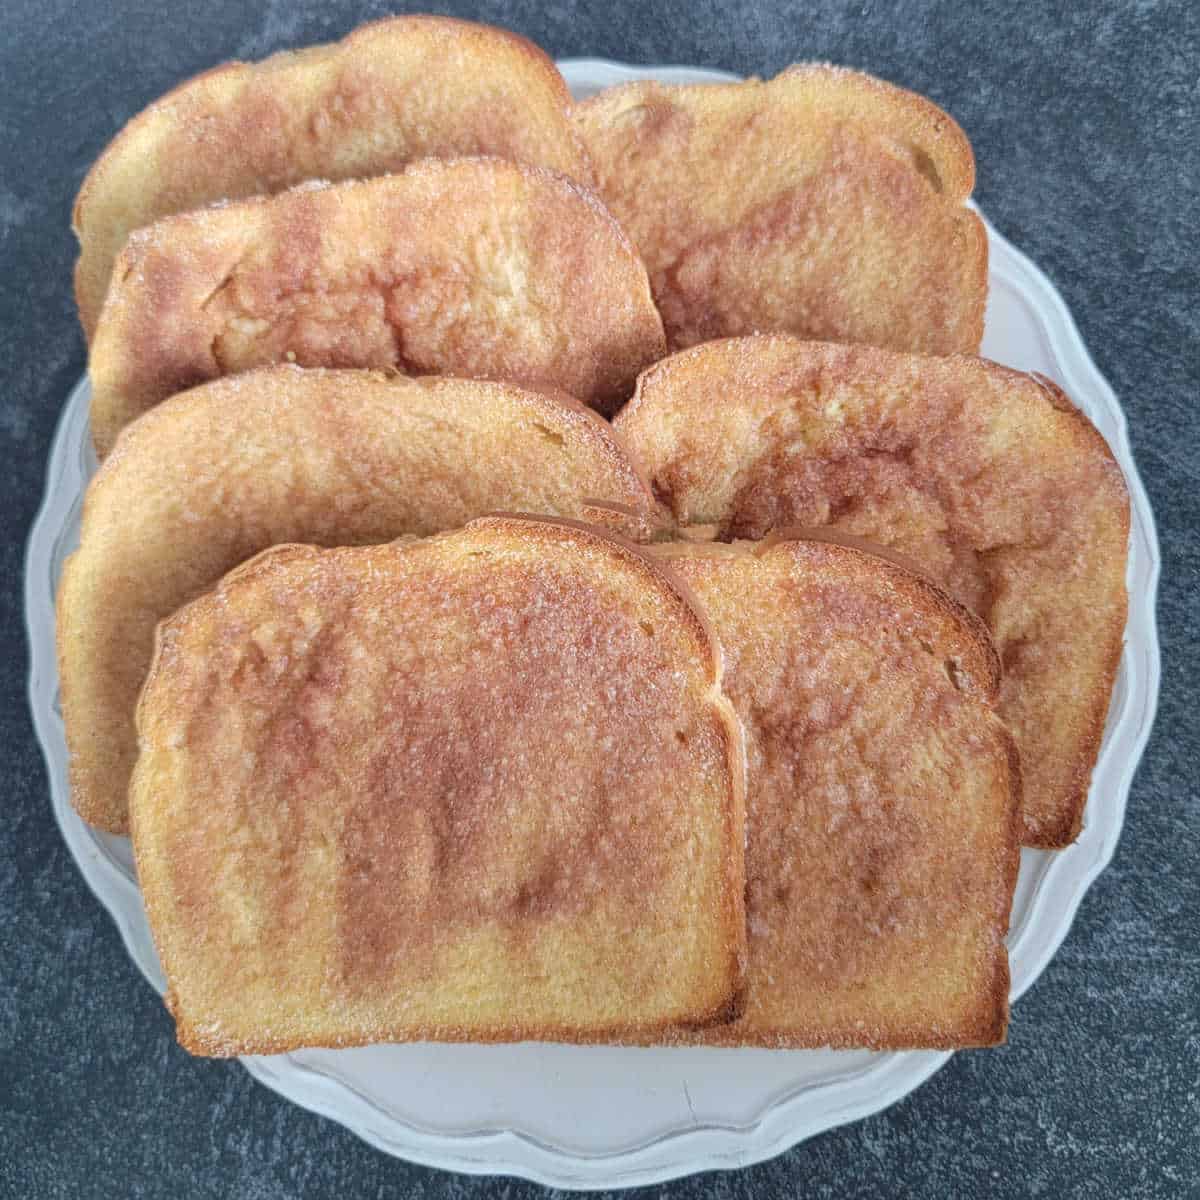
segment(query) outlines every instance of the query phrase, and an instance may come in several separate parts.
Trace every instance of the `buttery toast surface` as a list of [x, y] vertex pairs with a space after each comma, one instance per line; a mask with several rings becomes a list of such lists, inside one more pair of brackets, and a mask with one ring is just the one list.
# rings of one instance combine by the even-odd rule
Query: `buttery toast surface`
[[1003, 660], [1000, 711], [1020, 748], [1024, 789], [1024, 840], [1031, 846], [1067, 845], [1079, 830], [1122, 644], [1127, 602], [1125, 579], [1130, 503], [1122, 474], [1103, 438], [1053, 383], [970, 356], [936, 358], [771, 336], [720, 341], [681, 352], [643, 373], [635, 398], [614, 423], [656, 492], [681, 524], [715, 525], [721, 538], [760, 538], [774, 528], [826, 528], [883, 545], [903, 554], [986, 622]]
[[510, 510], [591, 520], [631, 532], [654, 519], [653, 498], [604, 420], [575, 400], [505, 384], [282, 366], [213, 381], [166, 401], [126, 428], [85, 495], [80, 547], [66, 562], [57, 604], [60, 675], [74, 806], [89, 822], [114, 832], [127, 832], [127, 790], [137, 750], [133, 718], [135, 703], [151, 659], [155, 625], [254, 554], [284, 541], [332, 545], [378, 542], [450, 530], [491, 511]]
[[92, 433], [102, 458], [124, 424], [173, 393], [213, 378], [285, 361], [308, 367], [365, 367], [486, 378], [561, 389], [596, 407], [610, 409], [631, 392], [638, 370], [663, 354], [663, 335], [643, 265], [623, 231], [595, 197], [562, 175], [493, 158], [422, 159], [391, 176], [327, 186], [303, 186], [277, 195], [166, 218], [132, 233], [118, 262], [91, 348]]
[[401, 16], [368, 24], [337, 43], [281, 53], [256, 64], [229, 63], [187, 80], [128, 122], [90, 170], [76, 201], [73, 223], [81, 245], [75, 285], [82, 323], [91, 339], [115, 261], [129, 233], [162, 217], [225, 200], [274, 193], [310, 179], [342, 180], [391, 173], [413, 159], [430, 156], [491, 155], [558, 170], [586, 184], [591, 172], [568, 114], [570, 95], [553, 62], [538, 47], [513, 33], [469, 22], [431, 16]]
[[987, 237], [978, 216], [963, 206], [975, 183], [971, 144], [951, 117], [927, 99], [859, 72], [815, 64], [793, 67], [770, 81], [678, 86], [640, 81], [608, 89], [574, 108], [602, 197], [629, 232], [646, 262], [672, 350], [724, 335], [781, 330], [812, 338], [863, 343], [934, 353], [975, 352], [982, 338], [987, 279]]
[[137, 716], [141, 748], [130, 794], [136, 864], [181, 1043], [193, 1053], [219, 1055], [402, 1040], [601, 1040], [726, 1018], [740, 989], [745, 945], [741, 729], [720, 684], [720, 651], [671, 576], [627, 544], [571, 524], [504, 517], [482, 519], [457, 532], [407, 544], [327, 550], [281, 546], [251, 561], [164, 623]]
[[695, 1033], [693, 1041], [803, 1047], [946, 1048], [995, 1044], [1005, 1038], [1009, 976], [1005, 940], [1019, 857], [1019, 776], [1011, 739], [994, 708], [1000, 664], [982, 623], [923, 577], [862, 551], [821, 541], [783, 540], [764, 543], [661, 545], [653, 549], [688, 585], [713, 625], [725, 655], [725, 689], [743, 720], [747, 747], [747, 909], [749, 952], [744, 1012], [733, 1022]]

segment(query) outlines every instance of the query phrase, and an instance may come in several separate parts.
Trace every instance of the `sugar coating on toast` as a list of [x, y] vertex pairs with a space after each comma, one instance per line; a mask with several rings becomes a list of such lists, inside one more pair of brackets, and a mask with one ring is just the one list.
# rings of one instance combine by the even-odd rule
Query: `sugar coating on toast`
[[1127, 602], [1125, 578], [1130, 505], [1123, 477], [1101, 435], [1053, 384], [973, 357], [934, 358], [772, 336], [721, 341], [684, 351], [645, 372], [635, 398], [614, 424], [679, 523], [712, 524], [721, 538], [759, 538], [774, 528], [823, 527], [891, 547], [911, 560], [985, 621], [1004, 661], [999, 709], [1020, 747], [1024, 780], [1024, 840], [1031, 846], [1067, 845], [1078, 833], [1121, 649]]
[[130, 792], [137, 869], [182, 1044], [192, 1052], [217, 1055], [403, 1040], [600, 1040], [722, 1019], [739, 991], [745, 950], [741, 726], [720, 689], [720, 651], [670, 575], [629, 546], [581, 526], [527, 518], [487, 518], [455, 533], [380, 548], [280, 547], [253, 560], [161, 626], [156, 657], [137, 712], [141, 751]]
[[975, 352], [982, 337], [987, 281], [987, 240], [980, 218], [963, 206], [974, 185], [974, 162], [970, 144], [953, 119], [927, 99], [858, 72], [822, 65], [793, 67], [768, 82], [675, 86], [646, 81], [616, 86], [574, 107], [576, 121], [593, 161], [599, 192], [633, 238], [646, 262], [671, 349], [734, 334], [779, 330], [810, 337], [934, 353]]
[[121, 255], [91, 349], [92, 431], [99, 455], [107, 454], [122, 426], [173, 393], [213, 378], [284, 361], [302, 366], [391, 368], [410, 374], [451, 374], [557, 388], [608, 411], [631, 393], [638, 370], [663, 354], [663, 335], [643, 265], [624, 233], [595, 197], [562, 175], [493, 158], [422, 160], [397, 174], [373, 180], [295, 189], [275, 196], [169, 217], [132, 234]]
[[654, 550], [692, 589], [723, 645], [726, 690], [744, 721], [747, 749], [747, 906], [749, 961], [743, 1014], [736, 1021], [697, 1033], [694, 1040], [719, 1044], [895, 1048], [984, 1046], [1003, 1041], [1007, 1021], [1009, 972], [1004, 942], [1019, 859], [1019, 780], [1011, 740], [994, 707], [1000, 666], [981, 622], [920, 576], [858, 550], [822, 542], [785, 540], [769, 544], [663, 545]]
[[506, 384], [281, 366], [221, 379], [174, 397], [127, 427], [86, 493], [79, 548], [66, 562], [57, 605], [60, 674], [74, 806], [89, 822], [114, 832], [128, 832], [126, 790], [137, 751], [132, 712], [152, 657], [155, 624], [215, 584], [225, 572], [266, 548], [286, 541], [333, 545], [379, 542], [454, 529], [488, 512], [508, 510], [593, 520], [635, 536], [653, 530], [657, 517], [649, 490], [601, 417], [568, 397]]
[[75, 284], [82, 324], [91, 338], [116, 258], [130, 232], [163, 217], [217, 202], [279, 192], [308, 179], [342, 180], [388, 174], [415, 159], [430, 156], [491, 155], [560, 171], [589, 184], [590, 167], [568, 114], [570, 95], [553, 62], [534, 44], [500, 29], [447, 18], [405, 15], [364, 25], [336, 44], [282, 53], [256, 64], [229, 63], [184, 82], [130, 121], [91, 168], [77, 199], [73, 222], [81, 245]]

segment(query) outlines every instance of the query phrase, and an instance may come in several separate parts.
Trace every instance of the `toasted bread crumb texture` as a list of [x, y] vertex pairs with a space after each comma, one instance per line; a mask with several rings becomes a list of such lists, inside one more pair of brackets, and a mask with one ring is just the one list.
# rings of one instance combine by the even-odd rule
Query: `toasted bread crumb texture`
[[771, 546], [657, 548], [695, 593], [713, 624], [725, 653], [725, 686], [745, 724], [748, 765], [747, 915], [750, 941], [745, 1011], [740, 1020], [696, 1035], [707, 1042], [796, 1046], [953, 1047], [1003, 1041], [1009, 977], [1004, 941], [1019, 857], [1019, 793], [1009, 767], [1009, 737], [994, 709], [996, 673], [986, 632], [925, 579], [858, 551], [824, 543], [787, 541]]
[[661, 356], [665, 344], [644, 268], [623, 232], [596, 198], [561, 175], [489, 158], [420, 161], [394, 176], [363, 182], [294, 189], [279, 196], [171, 217], [134, 233], [122, 253], [90, 353], [93, 437], [102, 456], [126, 423], [176, 391], [219, 376], [286, 361], [303, 366], [393, 368], [412, 374], [453, 374], [559, 388], [595, 406], [610, 409], [631, 393], [638, 370]]
[[569, 93], [550, 59], [530, 42], [501, 30], [446, 18], [407, 15], [364, 26], [339, 43], [279, 54], [258, 64], [227, 64], [185, 82], [130, 121], [92, 168], [77, 199], [74, 223], [82, 247], [75, 280], [81, 318], [89, 337], [94, 330], [116, 257], [130, 232], [160, 218], [220, 201], [274, 193], [313, 178], [337, 180], [386, 174], [425, 156], [491, 155], [554, 169], [589, 184], [590, 167], [568, 114]]
[[1019, 746], [1025, 783], [1025, 839], [1029, 845], [1064, 846], [1077, 835], [1119, 657], [1126, 614], [1125, 569], [1130, 508], [1122, 474], [1101, 436], [1055, 386], [970, 356], [938, 359], [857, 347], [805, 343], [783, 336], [729, 340], [683, 352], [645, 372], [636, 398], [617, 418], [618, 431], [680, 523], [716, 524], [720, 536], [754, 538], [785, 527], [827, 527], [893, 548], [910, 558], [986, 621], [1002, 658], [1001, 712]]
[[172, 398], [128, 426], [86, 493], [80, 548], [67, 562], [57, 605], [60, 676], [75, 808], [89, 821], [113, 832], [128, 832], [126, 790], [137, 751], [132, 712], [152, 655], [155, 625], [252, 555], [278, 543], [358, 544], [451, 530], [489, 512], [503, 510], [596, 519], [595, 500], [610, 505], [607, 524], [637, 532], [654, 524], [651, 495], [601, 417], [571, 399], [503, 384], [282, 366], [218, 380]]
[[723, 1015], [739, 985], [744, 942], [741, 866], [742, 800], [732, 761], [739, 730], [719, 689], [719, 657], [699, 620], [666, 575], [640, 555], [593, 530], [523, 519], [496, 517], [456, 533], [395, 546], [328, 550], [286, 546], [259, 556], [166, 623], [137, 715], [142, 748], [130, 796], [139, 876], [184, 1046], [209, 1055], [427, 1038], [588, 1040]]
[[682, 86], [640, 82], [615, 87], [575, 107], [576, 119], [593, 161], [600, 193], [632, 236], [645, 260], [672, 349], [732, 334], [780, 330], [809, 337], [936, 353], [975, 352], [982, 338], [987, 279], [986, 237], [980, 220], [962, 205], [973, 188], [974, 162], [969, 142], [951, 117], [924, 98], [852, 70], [815, 65], [792, 68], [769, 82]]

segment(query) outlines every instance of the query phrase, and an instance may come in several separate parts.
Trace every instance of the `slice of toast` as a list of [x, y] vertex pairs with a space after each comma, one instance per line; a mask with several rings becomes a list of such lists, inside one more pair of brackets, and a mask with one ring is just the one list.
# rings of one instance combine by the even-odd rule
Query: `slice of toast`
[[160, 627], [156, 657], [136, 712], [141, 749], [130, 792], [137, 870], [182, 1045], [195, 1054], [226, 1055], [404, 1040], [601, 1040], [726, 1018], [740, 989], [745, 943], [741, 730], [720, 683], [720, 651], [668, 573], [626, 544], [581, 526], [512, 517], [482, 519], [451, 535], [371, 548], [277, 547], [242, 567]]
[[664, 352], [661, 322], [651, 299], [645, 269], [625, 234], [596, 198], [561, 175], [492, 158], [421, 160], [397, 174], [363, 182], [301, 187], [278, 195], [171, 217], [134, 232], [121, 254], [91, 348], [92, 431], [99, 455], [107, 453], [121, 427], [150, 407], [185, 387], [258, 366], [290, 361], [302, 366], [393, 368], [412, 374], [453, 374], [559, 388], [597, 407], [609, 409], [632, 391], [637, 372]]
[[682, 352], [645, 372], [635, 399], [618, 417], [615, 428], [680, 523], [715, 524], [721, 538], [759, 538], [775, 527], [825, 527], [890, 547], [906, 556], [986, 621], [1005, 664], [1000, 709], [1020, 748], [1024, 778], [1025, 844], [1058, 848], [1077, 836], [1121, 650], [1127, 603], [1125, 577], [1130, 504], [1122, 474], [1101, 435], [1051, 382], [972, 357], [934, 358], [775, 337], [724, 340]]
[[512, 385], [440, 378], [411, 378], [374, 372], [305, 370], [284, 365], [215, 381], [163, 402], [126, 428], [86, 493], [79, 548], [65, 564], [57, 606], [60, 675], [74, 806], [89, 822], [114, 832], [127, 833], [127, 789], [137, 749], [132, 715], [152, 654], [155, 625], [247, 558], [275, 544], [298, 541], [325, 545], [362, 544], [453, 529], [493, 510], [514, 510], [598, 521], [634, 534], [655, 523], [655, 507], [647, 488], [602, 417], [564, 396], [524, 390]]
[[703, 1042], [797, 1047], [954, 1048], [1003, 1042], [1007, 1023], [1009, 974], [1005, 938], [1019, 859], [1019, 775], [1012, 741], [995, 710], [999, 663], [983, 624], [925, 578], [860, 550], [819, 541], [786, 540], [763, 543], [657, 546], [654, 551], [685, 580], [712, 623], [725, 654], [725, 688], [744, 722], [748, 761], [746, 878], [749, 955], [744, 1011], [737, 1020], [693, 1035]]
[[987, 237], [978, 216], [963, 206], [974, 185], [974, 161], [969, 141], [953, 120], [929, 100], [861, 73], [825, 65], [795, 66], [768, 82], [675, 86], [640, 81], [606, 90], [573, 110], [593, 162], [600, 194], [635, 240], [647, 267], [672, 349], [727, 335], [778, 330], [810, 337], [934, 353], [975, 352], [982, 338], [987, 282]]
[[92, 167], [76, 200], [73, 224], [81, 246], [76, 271], [76, 295], [85, 332], [92, 337], [116, 258], [130, 232], [161, 218], [216, 202], [278, 192], [309, 179], [338, 180], [388, 174], [414, 159], [430, 156], [492, 155], [558, 170], [586, 184], [591, 172], [568, 113], [570, 96], [552, 60], [526, 39], [485, 25], [432, 16], [401, 16], [366, 25], [335, 44], [281, 53], [257, 64], [229, 63], [186, 81], [129, 121]]

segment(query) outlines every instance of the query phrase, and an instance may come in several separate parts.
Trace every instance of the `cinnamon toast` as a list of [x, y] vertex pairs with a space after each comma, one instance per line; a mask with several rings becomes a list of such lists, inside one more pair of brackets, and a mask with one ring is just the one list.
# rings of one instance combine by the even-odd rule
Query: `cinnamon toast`
[[963, 206], [975, 183], [971, 144], [951, 117], [925, 98], [856, 71], [811, 63], [793, 67], [769, 81], [673, 86], [646, 81], [616, 86], [576, 106], [576, 121], [592, 159], [599, 192], [635, 241], [646, 262], [672, 350], [722, 336], [767, 331], [934, 353], [975, 352], [982, 338], [987, 281], [987, 237], [978, 216]]
[[92, 432], [102, 458], [124, 424], [173, 393], [216, 377], [286, 360], [302, 366], [392, 368], [411, 374], [453, 374], [558, 388], [598, 408], [610, 409], [632, 391], [637, 371], [663, 354], [663, 334], [642, 263], [624, 233], [595, 197], [561, 175], [492, 158], [421, 160], [393, 176], [327, 186], [305, 186], [277, 195], [174, 216], [133, 232], [121, 254], [91, 348]]
[[1005, 939], [1019, 859], [1019, 776], [1011, 738], [995, 711], [1000, 662], [981, 622], [922, 576], [859, 550], [818, 540], [781, 540], [767, 543], [656, 546], [655, 551], [687, 584], [712, 622], [725, 654], [725, 688], [744, 723], [748, 762], [746, 875], [749, 952], [744, 1012], [735, 1021], [698, 1032], [689, 1039], [716, 1044], [792, 1047], [955, 1048], [1001, 1043], [1007, 1026], [1009, 974]]
[[137, 751], [132, 713], [152, 655], [155, 625], [249, 557], [277, 543], [359, 544], [450, 530], [491, 511], [510, 510], [587, 519], [636, 535], [656, 518], [651, 494], [603, 419], [573, 399], [504, 384], [283, 366], [214, 381], [166, 401], [127, 427], [86, 492], [79, 549], [66, 561], [57, 604], [60, 674], [74, 806], [89, 822], [114, 832], [127, 833], [127, 786]]
[[387, 174], [420, 157], [490, 155], [558, 170], [587, 185], [591, 171], [568, 114], [570, 95], [551, 59], [526, 39], [485, 25], [434, 16], [400, 16], [364, 25], [338, 43], [278, 54], [255, 64], [228, 63], [184, 82], [129, 121], [89, 171], [76, 202], [72, 221], [81, 246], [75, 286], [81, 321], [91, 339], [116, 258], [130, 232], [163, 217], [222, 201], [278, 192], [309, 179], [341, 180]]
[[1121, 650], [1127, 605], [1125, 578], [1130, 503], [1122, 474], [1102, 436], [1054, 384], [974, 357], [936, 358], [769, 336], [716, 342], [679, 353], [643, 373], [637, 395], [614, 422], [630, 451], [680, 524], [714, 524], [720, 538], [760, 538], [774, 528], [819, 527], [881, 543], [911, 560], [987, 623], [1004, 663], [1000, 711], [1020, 747], [1024, 780], [1024, 838], [1027, 845], [1058, 848], [1074, 840], [1080, 825]]
[[580, 526], [525, 518], [488, 518], [428, 540], [366, 548], [279, 547], [258, 557], [160, 626], [155, 660], [136, 712], [141, 748], [131, 787], [132, 830], [138, 873], [181, 1044], [193, 1053], [219, 1056], [406, 1040], [605, 1040], [726, 1018], [740, 989], [745, 944], [741, 730], [720, 683], [720, 651], [670, 575], [632, 547]]

